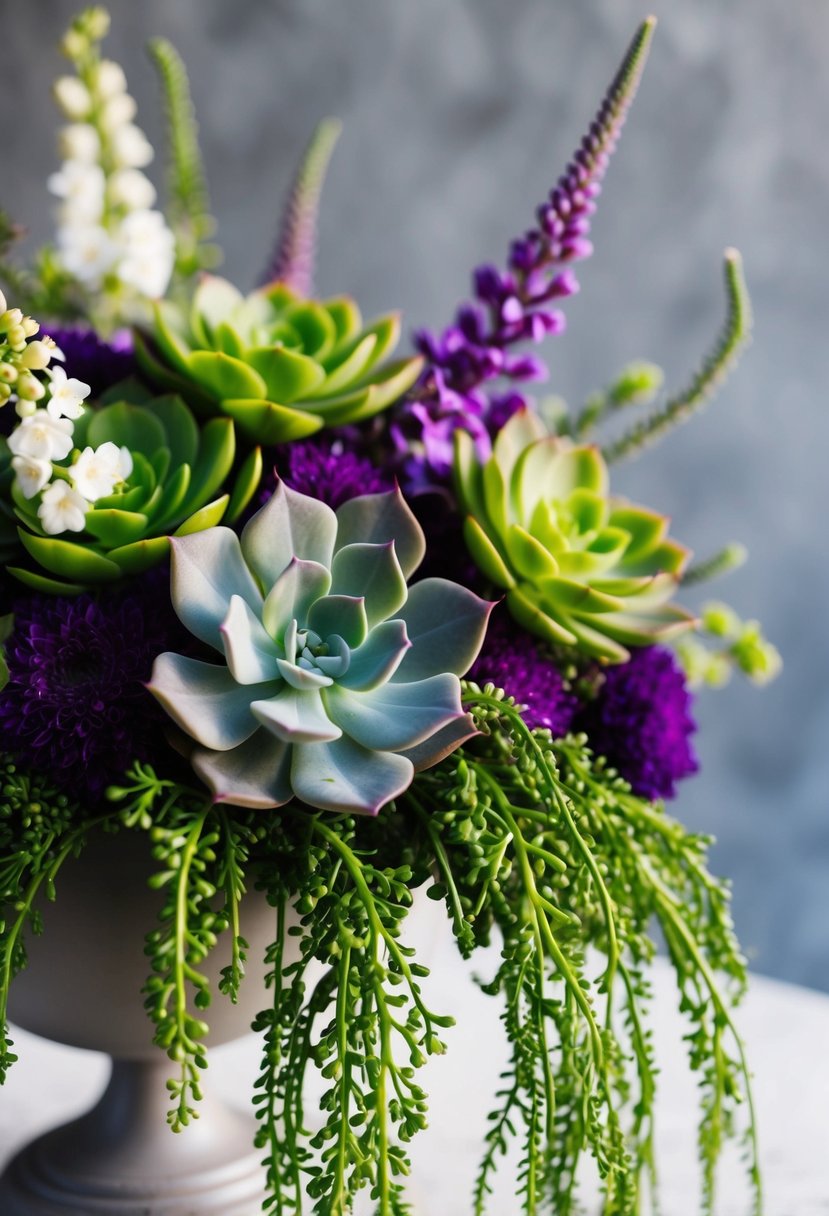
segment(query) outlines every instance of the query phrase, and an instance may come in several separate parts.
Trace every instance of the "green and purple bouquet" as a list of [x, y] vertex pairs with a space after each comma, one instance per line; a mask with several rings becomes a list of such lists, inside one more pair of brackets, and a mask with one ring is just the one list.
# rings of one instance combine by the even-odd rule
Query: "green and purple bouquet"
[[[73, 70], [56, 82], [63, 162], [48, 184], [59, 205], [56, 241], [25, 268], [14, 260], [15, 224], [2, 218], [0, 326], [0, 1023], [43, 897], [60, 899], [61, 874], [96, 833], [142, 833], [151, 840], [162, 919], [148, 926], [146, 1008], [170, 1065], [173, 1130], [196, 1117], [210, 1001], [235, 1001], [247, 964], [239, 904], [257, 887], [274, 907], [269, 985], [255, 1026], [265, 1034], [256, 1138], [268, 1171], [268, 1213], [346, 1214], [364, 1187], [381, 1216], [406, 1213], [407, 1144], [428, 1120], [418, 1069], [449, 1042], [449, 1019], [423, 997], [424, 966], [407, 945], [407, 915], [418, 890], [442, 904], [461, 957], [497, 943], [501, 962], [480, 983], [501, 1005], [510, 1061], [494, 1101], [470, 1212], [487, 1213], [492, 1174], [513, 1139], [522, 1146], [515, 1212], [575, 1214], [581, 1159], [593, 1158], [608, 1214], [638, 1213], [655, 1178], [653, 1114], [657, 1078], [648, 1026], [649, 968], [660, 936], [676, 972], [692, 1068], [699, 1074], [703, 1212], [712, 1210], [716, 1162], [728, 1136], [742, 1137], [759, 1211], [760, 1185], [748, 1066], [731, 1015], [747, 977], [730, 922], [728, 888], [705, 868], [708, 843], [665, 813], [679, 782], [695, 772], [693, 687], [722, 684], [735, 669], [762, 683], [780, 663], [758, 628], [719, 603], [682, 607], [686, 589], [741, 562], [736, 544], [695, 564], [659, 513], [614, 494], [611, 471], [699, 409], [728, 371], [747, 338], [751, 319], [738, 253], [725, 253], [726, 323], [688, 387], [664, 394], [658, 367], [637, 361], [575, 410], [532, 389], [548, 377], [540, 349], [562, 331], [606, 168], [640, 80], [655, 23], [644, 21], [578, 150], [502, 263], [479, 267], [452, 324], [406, 342], [396, 313], [366, 322], [354, 299], [313, 297], [314, 228], [322, 181], [339, 129], [332, 120], [318, 128], [294, 182], [274, 255], [249, 295], [214, 273], [218, 259], [186, 74], [170, 44], [152, 42], [170, 130], [167, 208], [144, 171], [152, 155], [120, 67], [100, 55], [107, 14], [92, 8], [75, 19], [62, 45]], [[218, 935], [231, 935], [232, 960], [214, 994], [201, 968]], [[308, 1129], [301, 1097], [308, 1073], [324, 1077], [323, 1128]], [[0, 1080], [15, 1058], [7, 1033], [0, 1043]], [[297, 961], [283, 963], [288, 936]]]

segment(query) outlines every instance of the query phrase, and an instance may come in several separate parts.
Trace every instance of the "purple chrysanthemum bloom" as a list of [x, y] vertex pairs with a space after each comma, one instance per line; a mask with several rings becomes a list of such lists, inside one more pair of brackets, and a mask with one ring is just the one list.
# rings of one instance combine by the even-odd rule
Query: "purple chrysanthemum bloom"
[[[639, 83], [654, 24], [650, 19], [642, 24], [591, 126], [553, 190], [537, 210], [535, 226], [511, 244], [506, 270], [484, 264], [473, 275], [474, 300], [458, 307], [454, 322], [439, 335], [423, 329], [414, 336], [417, 349], [425, 358], [425, 367], [415, 390], [397, 411], [397, 428], [410, 444], [403, 470], [404, 489], [418, 491], [447, 484], [446, 443], [458, 427], [469, 430], [479, 447], [487, 444], [514, 411], [531, 403], [521, 385], [548, 378], [547, 365], [535, 355], [514, 348], [564, 332], [566, 318], [556, 304], [579, 289], [570, 264], [591, 255], [590, 223], [607, 166]], [[509, 391], [494, 397], [491, 384], [499, 380], [508, 384]], [[505, 417], [504, 402], [511, 406]]]
[[519, 627], [501, 606], [493, 611], [482, 650], [469, 673], [469, 678], [481, 686], [489, 682], [501, 688], [523, 708], [523, 716], [529, 728], [548, 728], [554, 737], [561, 737], [568, 732], [578, 706], [577, 698], [565, 688], [560, 672], [539, 641]]
[[628, 663], [606, 668], [603, 684], [597, 698], [583, 709], [574, 723], [575, 729], [584, 731], [594, 752], [605, 756], [638, 795], [650, 799], [676, 797], [676, 781], [697, 772], [699, 765], [690, 739], [697, 726], [691, 714], [693, 698], [686, 686], [684, 675], [672, 652], [658, 646], [634, 650]]
[[73, 599], [31, 594], [14, 605], [14, 629], [4, 648], [10, 679], [0, 694], [0, 734], [4, 747], [23, 763], [45, 773], [59, 785], [94, 801], [112, 780], [120, 778], [134, 760], [151, 760], [157, 755], [166, 724], [164, 715], [144, 687], [157, 654], [180, 643], [181, 629], [171, 609], [159, 612], [168, 576], [153, 574], [139, 591], [96, 599], [86, 594]]
[[65, 357], [68, 374], [90, 385], [92, 399], [96, 398], [114, 385], [135, 373], [136, 369], [131, 335], [128, 330], [117, 331], [109, 340], [102, 339], [93, 330], [76, 327], [45, 326], [46, 331], [55, 341]]
[[[348, 448], [341, 439], [326, 439], [290, 443], [277, 450], [274, 472], [292, 489], [320, 500], [336, 510], [343, 502], [360, 495], [384, 492], [394, 488], [394, 481], [391, 475], [375, 466], [368, 458]], [[260, 502], [268, 501], [274, 489], [274, 479], [269, 477], [260, 495]]]

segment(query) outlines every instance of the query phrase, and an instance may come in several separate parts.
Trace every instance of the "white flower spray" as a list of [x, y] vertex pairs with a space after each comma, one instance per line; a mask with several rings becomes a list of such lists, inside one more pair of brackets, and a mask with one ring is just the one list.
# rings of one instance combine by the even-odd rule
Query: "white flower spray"
[[137, 108], [120, 65], [100, 56], [99, 44], [109, 29], [109, 16], [102, 8], [90, 8], [76, 18], [61, 45], [77, 74], [61, 76], [54, 85], [54, 98], [68, 122], [60, 133], [61, 168], [48, 179], [49, 191], [60, 200], [57, 210], [57, 257], [62, 268], [95, 298], [95, 321], [106, 330], [141, 318], [148, 300], [164, 295], [175, 266], [175, 239], [161, 212], [153, 209], [157, 192], [143, 169], [153, 160], [153, 150], [143, 131], [134, 123]]
[[91, 390], [89, 385], [68, 375], [62, 366], [51, 366], [53, 360], [64, 357], [50, 337], [37, 338], [39, 324], [16, 308], [8, 308], [4, 295], [0, 291], [0, 406], [12, 403], [20, 420], [6, 441], [15, 477], [15, 491], [27, 502], [38, 499], [36, 511], [43, 533], [50, 536], [83, 531], [87, 512], [99, 500], [109, 496], [133, 474], [133, 457], [128, 448], [109, 441], [77, 451], [74, 440], [74, 423], [86, 413], [84, 403]]

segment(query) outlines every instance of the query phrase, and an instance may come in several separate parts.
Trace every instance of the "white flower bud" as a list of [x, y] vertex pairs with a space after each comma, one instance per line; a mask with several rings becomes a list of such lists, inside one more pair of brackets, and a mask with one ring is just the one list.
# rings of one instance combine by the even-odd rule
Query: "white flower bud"
[[39, 401], [45, 394], [45, 387], [38, 379], [27, 370], [24, 370], [19, 374], [16, 386], [16, 390], [20, 399], [31, 401]]
[[43, 342], [33, 341], [28, 344], [23, 354], [20, 362], [23, 367], [32, 370], [42, 370], [48, 367], [51, 359], [51, 351]]
[[105, 99], [126, 91], [127, 81], [123, 70], [120, 65], [111, 60], [103, 59], [96, 67], [93, 78], [95, 87], [100, 97]]
[[67, 75], [59, 78], [53, 86], [53, 96], [66, 117], [75, 120], [83, 120], [89, 116], [92, 106], [92, 100], [89, 92], [81, 80], [74, 76]]
[[68, 161], [79, 161], [93, 164], [97, 162], [101, 151], [99, 135], [95, 127], [88, 123], [72, 123], [63, 128], [60, 134], [59, 141], [60, 151], [63, 158]]
[[104, 103], [100, 116], [100, 124], [108, 133], [113, 133], [123, 126], [131, 122], [137, 111], [137, 106], [135, 100], [130, 94], [122, 93], [113, 96]]
[[51, 175], [48, 180], [48, 187], [51, 193], [64, 201], [60, 217], [63, 224], [99, 221], [103, 213], [106, 181], [102, 168], [97, 164], [73, 160], [69, 160], [63, 164], [60, 171]]
[[2, 291], [0, 291], [0, 314], [6, 313], [7, 309], [7, 303], [6, 298]]
[[119, 166], [140, 168], [146, 166], [153, 158], [153, 150], [143, 131], [132, 123], [128, 123], [112, 133], [112, 149], [114, 158]]
[[143, 210], [151, 208], [156, 198], [156, 190], [147, 176], [138, 169], [124, 168], [116, 171], [109, 180], [108, 185], [109, 201], [116, 206], [123, 206], [131, 210]]

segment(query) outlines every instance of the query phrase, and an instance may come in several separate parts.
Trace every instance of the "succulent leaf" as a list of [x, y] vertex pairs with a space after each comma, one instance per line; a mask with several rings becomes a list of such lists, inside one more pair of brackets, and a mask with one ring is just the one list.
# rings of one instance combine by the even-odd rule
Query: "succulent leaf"
[[565, 438], [547, 435], [539, 419], [526, 410], [516, 413], [498, 434], [490, 458], [481, 464], [471, 438], [461, 430], [456, 433], [455, 477], [458, 496], [465, 514], [464, 537], [475, 562], [491, 582], [507, 591], [507, 606], [520, 625], [554, 645], [573, 646], [604, 662], [623, 662], [630, 656], [627, 647], [647, 645], [693, 626], [692, 616], [670, 602], [689, 555], [684, 547], [666, 537], [668, 521], [655, 513], [608, 497], [608, 472], [597, 447], [574, 444]]
[[444, 579], [426, 579], [408, 591], [405, 575], [414, 571], [425, 549], [421, 529], [398, 492], [353, 499], [337, 512], [278, 483], [275, 494], [247, 525], [240, 540], [228, 528], [216, 527], [173, 541], [172, 595], [177, 614], [189, 630], [217, 651], [225, 663], [213, 665], [166, 654], [157, 660], [149, 687], [179, 725], [200, 744], [191, 763], [219, 800], [247, 807], [278, 807], [294, 796], [320, 809], [372, 814], [407, 787], [416, 768], [434, 763], [475, 732], [461, 705], [459, 680], [478, 654], [491, 605]]
[[281, 443], [313, 433], [324, 425], [343, 425], [373, 415], [399, 399], [415, 382], [423, 362], [417, 357], [384, 363], [399, 339], [400, 321], [396, 314], [384, 317], [364, 330], [358, 308], [346, 299], [321, 302], [300, 299], [284, 283], [270, 284], [245, 297], [223, 279], [208, 275], [197, 288], [188, 310], [164, 300], [155, 306], [152, 330], [135, 344], [138, 362], [153, 382], [182, 393], [196, 410], [232, 418], [248, 437], [263, 443]]

